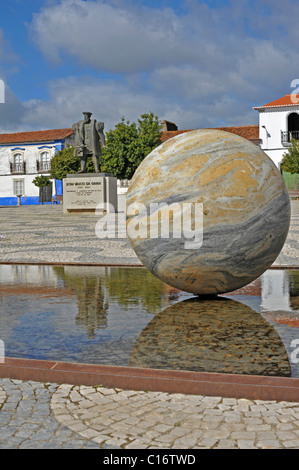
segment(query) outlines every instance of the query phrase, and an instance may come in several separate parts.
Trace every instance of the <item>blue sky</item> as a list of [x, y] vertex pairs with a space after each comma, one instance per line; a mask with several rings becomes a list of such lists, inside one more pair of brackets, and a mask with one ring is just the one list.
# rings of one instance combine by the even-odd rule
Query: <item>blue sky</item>
[[143, 113], [151, 111], [161, 118], [175, 122], [180, 129], [256, 124], [259, 116], [252, 106], [264, 104], [292, 91], [291, 80], [299, 78], [298, 62], [298, 49], [299, 31], [297, 25], [299, 14], [299, 1], [288, 0], [159, 0], [0, 0], [0, 79], [5, 81], [6, 101], [0, 104], [0, 131], [4, 132], [69, 127], [81, 117], [83, 111], [90, 110], [96, 119], [104, 121], [106, 130], [112, 129], [122, 116], [131, 121], [136, 120]]

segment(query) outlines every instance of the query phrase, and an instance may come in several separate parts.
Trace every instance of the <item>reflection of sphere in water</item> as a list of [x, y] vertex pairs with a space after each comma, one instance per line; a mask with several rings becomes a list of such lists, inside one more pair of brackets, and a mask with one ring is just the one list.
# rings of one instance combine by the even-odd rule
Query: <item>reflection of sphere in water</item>
[[217, 298], [213, 300], [206, 300], [192, 299], [177, 303], [156, 315], [142, 332], [136, 342], [131, 355], [130, 366], [134, 367], [213, 372], [276, 376], [292, 376], [287, 353], [279, 336], [275, 330], [261, 315], [242, 303], [223, 298]]
[[[281, 174], [273, 162], [258, 146], [239, 136], [218, 130], [204, 129], [178, 135], [154, 149], [142, 162], [133, 177], [127, 195], [127, 223], [128, 235], [134, 250], [144, 265], [163, 282], [184, 291], [200, 294], [214, 294], [232, 291], [250, 283], [272, 265], [284, 245], [290, 223], [290, 203], [288, 193]], [[203, 244], [186, 249], [186, 229], [200, 231], [196, 220], [203, 229]], [[139, 236], [129, 227], [150, 227], [151, 233]], [[194, 209], [196, 204], [203, 204], [203, 224]], [[152, 231], [154, 223], [165, 231], [164, 237], [151, 235], [159, 232]], [[146, 209], [143, 214], [133, 209], [134, 204], [142, 204]], [[155, 204], [165, 204], [164, 210], [153, 210]], [[187, 212], [191, 207], [192, 213], [186, 223], [184, 208]], [[176, 233], [173, 237], [173, 225]], [[167, 226], [170, 230], [168, 237]]]

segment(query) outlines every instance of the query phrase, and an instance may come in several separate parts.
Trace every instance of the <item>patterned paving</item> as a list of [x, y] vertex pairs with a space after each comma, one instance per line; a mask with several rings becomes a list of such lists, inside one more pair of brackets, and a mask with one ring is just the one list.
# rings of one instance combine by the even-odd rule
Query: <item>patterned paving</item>
[[113, 238], [101, 239], [96, 236], [95, 229], [99, 217], [92, 214], [83, 214], [77, 215], [63, 214], [61, 205], [43, 205], [45, 206], [0, 207], [0, 242], [1, 262], [34, 263], [45, 263], [114, 264], [141, 264], [135, 254], [127, 240], [123, 238]]
[[299, 266], [299, 200], [292, 200], [291, 203], [291, 223], [287, 239], [282, 251], [278, 257], [274, 265], [288, 266]]
[[85, 438], [89, 438], [101, 446], [110, 445], [126, 449], [139, 448], [195, 449], [200, 448], [248, 448], [252, 449], [265, 448], [299, 448], [299, 403], [292, 403], [215, 397], [206, 397], [195, 395], [169, 394], [162, 392], [144, 392], [96, 387], [61, 385], [52, 396], [51, 407], [57, 420]]
[[[1, 262], [34, 263], [63, 263], [129, 265], [141, 264], [126, 238], [113, 238], [101, 239], [96, 236], [96, 227], [99, 217], [92, 214], [85, 214], [77, 215], [63, 214], [61, 205], [45, 205], [43, 206], [0, 207], [0, 244]], [[281, 253], [274, 264], [284, 266], [299, 266], [299, 200], [294, 200], [292, 204], [292, 219], [288, 237]]]
[[2, 386], [0, 386], [0, 410], [2, 406], [5, 401], [7, 396], [6, 397], [6, 393]]

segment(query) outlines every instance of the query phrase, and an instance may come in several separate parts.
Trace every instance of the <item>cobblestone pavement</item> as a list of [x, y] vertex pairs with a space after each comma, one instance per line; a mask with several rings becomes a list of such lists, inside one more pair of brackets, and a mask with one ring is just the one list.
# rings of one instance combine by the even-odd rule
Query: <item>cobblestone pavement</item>
[[[159, 392], [136, 391], [17, 380], [1, 378], [0, 383], [0, 449], [47, 449], [79, 448], [90, 449], [141, 449], [145, 448], [184, 449], [212, 448], [255, 449], [272, 448], [299, 449], [299, 403], [254, 400], [174, 394]], [[0, 208], [1, 219], [0, 236], [1, 262], [79, 263], [139, 264], [126, 239], [99, 240], [95, 235], [96, 217], [91, 215], [71, 216], [64, 217], [60, 206]], [[292, 201], [292, 221], [288, 238], [282, 252], [276, 261], [275, 266], [297, 266], [299, 258], [299, 201]]]
[[[96, 236], [96, 226], [101, 217], [90, 214], [63, 214], [61, 205], [45, 205], [43, 206], [0, 207], [0, 244], [1, 262], [32, 263], [56, 263], [130, 265], [137, 265], [141, 264], [130, 244], [121, 231], [121, 238], [110, 238], [102, 239]], [[281, 253], [275, 262], [274, 266], [299, 266], [299, 200], [291, 201], [292, 207], [292, 219], [288, 237]], [[123, 218], [123, 212], [118, 216]]]
[[[78, 214], [63, 214], [61, 205], [41, 205], [39, 206], [26, 206], [0, 207], [0, 244], [1, 262], [30, 263], [65, 263], [82, 264], [141, 265], [128, 240], [121, 234], [122, 238], [110, 238], [102, 239], [96, 236], [95, 230], [100, 217], [90, 213]], [[123, 212], [118, 217], [124, 217]]]
[[299, 449], [299, 403], [254, 400], [175, 394], [170, 394], [163, 392], [148, 392], [83, 386], [0, 379], [0, 449], [61, 449], [65, 448], [100, 449], [266, 449]]
[[299, 200], [292, 200], [291, 203], [291, 222], [289, 232], [284, 246], [282, 251], [275, 262], [274, 261], [274, 266], [299, 266]]

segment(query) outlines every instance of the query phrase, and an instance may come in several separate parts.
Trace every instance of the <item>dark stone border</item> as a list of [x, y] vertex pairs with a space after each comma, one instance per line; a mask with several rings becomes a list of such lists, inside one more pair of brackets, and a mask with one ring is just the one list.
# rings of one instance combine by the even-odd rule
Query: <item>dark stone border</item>
[[23, 380], [31, 380], [41, 382], [64, 383], [68, 384], [94, 386], [102, 385], [106, 387], [148, 391], [161, 391], [171, 393], [176, 393], [237, 398], [299, 402], [299, 378], [287, 378], [214, 373], [132, 368], [128, 367], [110, 366], [61, 362], [41, 360], [10, 358], [5, 358], [5, 362], [0, 365], [0, 377]]

